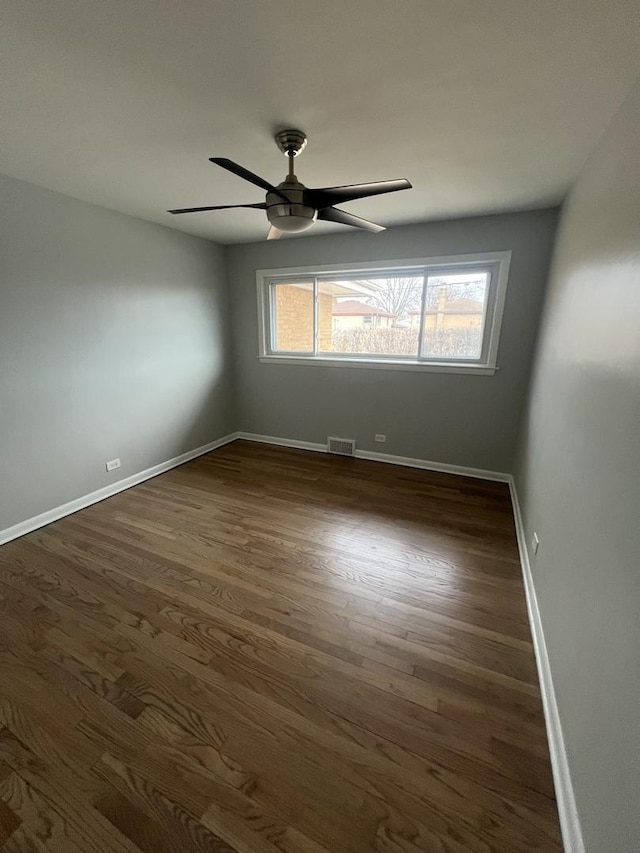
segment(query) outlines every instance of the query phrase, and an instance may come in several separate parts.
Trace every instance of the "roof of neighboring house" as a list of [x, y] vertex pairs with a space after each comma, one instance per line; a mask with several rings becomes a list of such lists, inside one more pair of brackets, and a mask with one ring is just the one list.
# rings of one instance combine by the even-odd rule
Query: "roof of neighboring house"
[[332, 308], [332, 314], [335, 316], [370, 316], [372, 315], [386, 317], [394, 317], [395, 315], [375, 306], [371, 305], [355, 300], [348, 300], [341, 302], [335, 302]]
[[[464, 298], [460, 298], [446, 303], [441, 309], [436, 305], [427, 306], [427, 314], [435, 314], [439, 313], [460, 315], [461, 314], [482, 314], [484, 309], [484, 305], [481, 301]], [[419, 310], [413, 310], [408, 313], [414, 315], [418, 315], [422, 312]]]

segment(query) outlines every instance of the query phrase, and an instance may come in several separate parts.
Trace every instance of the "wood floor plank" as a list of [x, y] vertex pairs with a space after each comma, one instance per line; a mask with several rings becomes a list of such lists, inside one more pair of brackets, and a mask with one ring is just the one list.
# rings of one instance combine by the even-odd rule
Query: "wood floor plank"
[[0, 846], [2, 846], [8, 841], [15, 831], [21, 825], [21, 820], [18, 816], [3, 799], [0, 799]]
[[0, 848], [8, 853], [109, 851], [115, 853], [373, 853], [552, 853], [561, 847], [540, 695], [506, 485], [238, 441], [0, 548]]
[[[150, 853], [156, 853], [157, 847], [148, 848], [149, 827], [157, 824], [162, 831], [153, 834], [152, 843], [157, 845], [159, 839], [164, 838], [164, 849], [185, 853], [237, 853], [236, 849], [227, 844], [223, 839], [206, 828], [202, 822], [166, 798], [147, 780], [140, 777], [122, 762], [106, 752], [94, 769], [96, 773], [112, 783], [113, 787], [138, 811], [152, 822], [144, 821], [146, 831], [144, 840]], [[116, 817], [121, 825], [131, 832], [132, 826], [137, 824], [135, 813], [125, 822], [121, 813], [116, 810]], [[136, 833], [139, 839], [141, 834]]]
[[67, 775], [32, 757], [27, 749], [10, 733], [5, 728], [2, 738], [2, 760], [10, 763], [14, 773], [0, 785], [0, 797], [20, 818], [35, 839], [47, 850], [76, 853], [139, 853], [139, 848], [133, 844], [91, 806], [84, 796], [84, 792]]

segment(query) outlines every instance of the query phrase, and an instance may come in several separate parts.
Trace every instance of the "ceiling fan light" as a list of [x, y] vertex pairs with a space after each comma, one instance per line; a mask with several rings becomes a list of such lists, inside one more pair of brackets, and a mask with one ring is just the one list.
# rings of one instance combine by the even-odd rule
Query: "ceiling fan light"
[[315, 220], [309, 219], [304, 217], [292, 216], [286, 217], [275, 217], [270, 223], [283, 232], [296, 233], [302, 232], [310, 229], [313, 225]]
[[277, 204], [269, 207], [267, 213], [269, 221], [272, 225], [281, 231], [291, 233], [297, 233], [305, 231], [312, 227], [317, 218], [317, 211], [313, 208], [306, 205], [298, 204]]

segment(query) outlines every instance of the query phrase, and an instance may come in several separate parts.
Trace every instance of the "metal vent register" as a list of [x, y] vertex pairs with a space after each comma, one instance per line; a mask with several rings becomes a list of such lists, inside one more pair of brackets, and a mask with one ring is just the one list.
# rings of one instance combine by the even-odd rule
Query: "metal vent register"
[[355, 440], [333, 437], [328, 437], [327, 444], [327, 448], [329, 453], [347, 456], [355, 456]]

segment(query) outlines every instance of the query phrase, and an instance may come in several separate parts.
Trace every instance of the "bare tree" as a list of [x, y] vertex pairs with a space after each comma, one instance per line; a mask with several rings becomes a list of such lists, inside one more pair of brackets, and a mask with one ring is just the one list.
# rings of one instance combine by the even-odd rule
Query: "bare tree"
[[[396, 320], [406, 319], [411, 311], [420, 310], [422, 301], [423, 276], [414, 277], [395, 277], [386, 279], [370, 280], [361, 280], [356, 283], [366, 287], [371, 292], [367, 299], [367, 303], [375, 306], [395, 316]], [[483, 296], [483, 287], [481, 281], [455, 284], [447, 284], [445, 280], [430, 279], [426, 293], [426, 301], [427, 307], [437, 306], [444, 286], [447, 301], [463, 298], [482, 300]]]
[[418, 310], [421, 305], [423, 282], [423, 277], [397, 277], [380, 280], [364, 280], [356, 282], [374, 291], [367, 299], [367, 303], [378, 307], [399, 319], [405, 318], [411, 310]]

